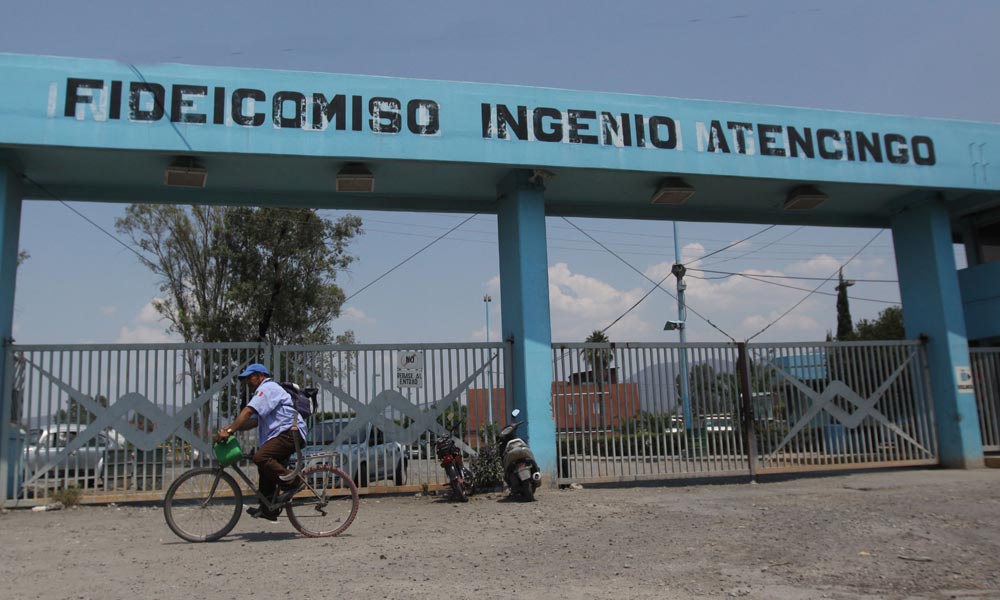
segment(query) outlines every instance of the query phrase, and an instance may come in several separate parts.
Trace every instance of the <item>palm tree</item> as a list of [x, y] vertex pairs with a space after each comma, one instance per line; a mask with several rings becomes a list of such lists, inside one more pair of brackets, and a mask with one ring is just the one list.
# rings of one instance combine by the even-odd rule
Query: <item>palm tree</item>
[[[592, 370], [598, 382], [603, 382], [606, 378], [605, 370], [614, 362], [614, 351], [610, 348], [587, 348], [582, 350], [582, 357], [588, 368]], [[594, 330], [585, 340], [586, 343], [603, 344], [609, 344], [610, 341], [607, 335], [601, 330]]]

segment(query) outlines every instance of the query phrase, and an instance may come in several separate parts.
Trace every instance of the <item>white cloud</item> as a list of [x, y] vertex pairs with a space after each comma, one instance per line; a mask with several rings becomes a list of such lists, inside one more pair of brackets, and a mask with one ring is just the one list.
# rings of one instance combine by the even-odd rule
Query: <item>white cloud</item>
[[[558, 263], [549, 267], [549, 296], [552, 325], [552, 336], [555, 341], [581, 341], [593, 331], [604, 328], [636, 303], [646, 293], [640, 288], [623, 291], [595, 278], [572, 272], [566, 263]], [[639, 339], [652, 332], [653, 328], [639, 317], [638, 313], [632, 312], [620, 320], [609, 333], [609, 337], [620, 340]]]
[[372, 324], [376, 323], [376, 319], [370, 317], [361, 310], [354, 307], [347, 307], [342, 310], [340, 319], [359, 323]]
[[[470, 339], [476, 342], [486, 342], [486, 329], [485, 325], [471, 332]], [[492, 342], [496, 342], [501, 341], [501, 335], [499, 325], [495, 326], [491, 323], [489, 341]]]
[[183, 341], [175, 335], [166, 333], [167, 323], [156, 310], [152, 302], [146, 304], [134, 318], [131, 325], [121, 326], [116, 343], [166, 343]]
[[146, 324], [158, 323], [164, 319], [159, 312], [155, 309], [154, 302], [158, 302], [158, 298], [153, 300], [155, 301], [145, 304], [135, 319], [136, 322]]
[[696, 242], [692, 243], [689, 243], [683, 246], [681, 250], [681, 262], [686, 263], [690, 262], [708, 253], [707, 252], [703, 244]]
[[[821, 254], [804, 261], [795, 262], [790, 264], [785, 268], [788, 274], [799, 276], [818, 277], [826, 278], [836, 273], [844, 261], [825, 254]], [[857, 259], [851, 264], [856, 268]]]
[[[716, 278], [717, 274], [690, 270], [687, 279], [686, 301], [688, 308], [687, 341], [725, 341], [726, 337], [693, 312], [700, 313], [739, 342], [759, 332], [799, 302], [822, 282], [817, 280], [799, 280], [770, 277], [754, 280], [739, 276]], [[553, 341], [581, 341], [594, 330], [603, 328], [624, 313], [646, 293], [652, 284], [644, 281], [633, 289], [620, 289], [600, 279], [577, 272], [564, 261], [549, 267], [549, 294]], [[824, 339], [827, 331], [836, 326], [835, 297], [815, 293], [753, 341], [816, 341]], [[656, 291], [607, 332], [614, 341], [677, 341], [677, 335], [662, 332], [662, 322], [676, 317], [676, 300], [661, 291]], [[746, 269], [740, 272], [747, 275], [827, 277], [836, 271], [842, 260], [827, 254], [818, 254], [780, 269]], [[853, 261], [844, 275], [868, 279], [895, 279], [893, 261], [882, 258], [865, 259], [862, 255]], [[852, 296], [892, 299], [899, 297], [893, 284], [858, 284], [850, 289]], [[646, 268], [645, 275], [654, 281], [664, 280], [661, 286], [673, 296], [676, 284], [670, 273], [673, 261], [665, 261]], [[874, 317], [886, 304], [852, 301], [851, 307], [853, 320]], [[499, 295], [499, 277], [494, 277], [485, 283], [486, 292], [493, 294], [495, 304]], [[705, 253], [700, 243], [685, 245], [684, 256], [691, 258]], [[470, 332], [470, 340], [485, 341], [485, 326]], [[490, 340], [498, 340], [500, 334], [491, 318]], [[832, 292], [835, 281], [821, 285], [820, 292]], [[497, 326], [501, 326], [499, 315], [495, 313]]]
[[181, 340], [168, 334], [161, 328], [137, 325], [133, 327], [122, 326], [119, 333], [116, 343], [160, 343], [179, 342]]

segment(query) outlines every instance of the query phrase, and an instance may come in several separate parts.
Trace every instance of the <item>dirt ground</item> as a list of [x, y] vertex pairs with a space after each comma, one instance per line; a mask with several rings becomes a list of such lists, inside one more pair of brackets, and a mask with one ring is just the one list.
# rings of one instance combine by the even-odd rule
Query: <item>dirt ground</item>
[[363, 499], [357, 520], [342, 537], [314, 540], [299, 536], [284, 518], [274, 523], [244, 517], [228, 537], [210, 544], [186, 544], [168, 531], [159, 506], [93, 506], [53, 512], [9, 511], [0, 516], [0, 583], [5, 598], [326, 598], [747, 598], [757, 599], [868, 598], [1000, 598], [1000, 470], [917, 470], [843, 474], [748, 483], [676, 483], [614, 488], [542, 489], [533, 505], [506, 501], [501, 494], [477, 496], [462, 506], [434, 496], [400, 496]]

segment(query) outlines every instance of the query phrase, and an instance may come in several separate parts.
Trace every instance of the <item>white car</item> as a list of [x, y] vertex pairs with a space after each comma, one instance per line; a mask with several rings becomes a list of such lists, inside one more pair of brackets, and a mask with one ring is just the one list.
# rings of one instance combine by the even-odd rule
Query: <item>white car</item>
[[[106, 464], [113, 460], [108, 458], [125, 449], [126, 442], [123, 436], [113, 430], [90, 431], [89, 426], [72, 423], [67, 424], [63, 423], [29, 430], [23, 455], [27, 478], [42, 472], [69, 479], [83, 479], [92, 481], [95, 486], [102, 481]], [[65, 454], [65, 450], [79, 435], [90, 438], [80, 447]]]
[[337, 418], [315, 422], [309, 425], [305, 451], [306, 455], [324, 452], [335, 452], [339, 455], [338, 466], [350, 475], [358, 487], [366, 487], [371, 482], [386, 480], [391, 480], [397, 485], [403, 485], [406, 480], [406, 472], [410, 454], [403, 445], [394, 441], [385, 441], [383, 432], [368, 423], [358, 423], [355, 429], [348, 431], [348, 426], [355, 420], [347, 418]]

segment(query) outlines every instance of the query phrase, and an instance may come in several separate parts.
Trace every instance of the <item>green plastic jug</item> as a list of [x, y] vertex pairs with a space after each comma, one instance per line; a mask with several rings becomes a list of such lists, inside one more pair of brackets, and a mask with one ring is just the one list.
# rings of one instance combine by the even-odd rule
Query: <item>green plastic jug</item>
[[237, 436], [231, 435], [225, 441], [214, 444], [214, 451], [217, 459], [221, 466], [228, 466], [240, 461], [244, 457]]

